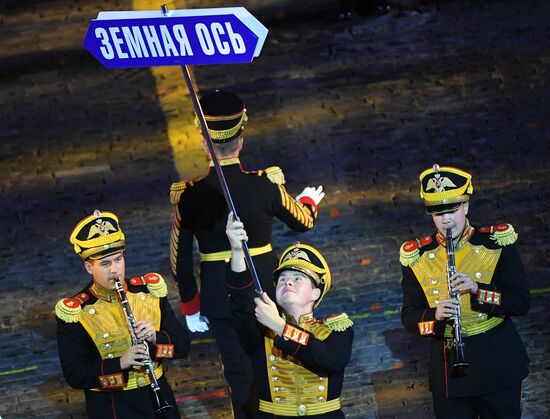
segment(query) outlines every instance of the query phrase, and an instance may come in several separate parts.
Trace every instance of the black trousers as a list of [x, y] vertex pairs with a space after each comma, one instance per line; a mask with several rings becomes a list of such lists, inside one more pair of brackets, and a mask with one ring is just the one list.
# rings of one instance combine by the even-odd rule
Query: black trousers
[[219, 349], [223, 366], [225, 378], [230, 387], [231, 393], [231, 401], [235, 419], [247, 419], [255, 417], [259, 404], [255, 390], [253, 372], [250, 360], [248, 356], [242, 347], [239, 340], [230, 318], [224, 319], [209, 318], [209, 326]]
[[521, 382], [516, 385], [491, 393], [479, 396], [463, 398], [446, 398], [445, 395], [433, 394], [433, 402], [435, 417], [441, 419], [501, 419], [519, 419], [521, 416]]
[[153, 393], [149, 386], [140, 387], [136, 389], [126, 391], [104, 392], [85, 391], [87, 412], [89, 419], [132, 419], [136, 418], [143, 419], [180, 419], [180, 414], [172, 390], [164, 374], [158, 380], [162, 395], [172, 408], [164, 413], [164, 416], [155, 414], [155, 406]]

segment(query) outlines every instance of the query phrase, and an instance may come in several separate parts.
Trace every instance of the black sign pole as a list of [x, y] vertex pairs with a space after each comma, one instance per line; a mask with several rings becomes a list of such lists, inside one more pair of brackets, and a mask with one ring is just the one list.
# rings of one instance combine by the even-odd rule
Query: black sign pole
[[[235, 207], [226, 181], [210, 135], [208, 131], [208, 126], [196, 92], [195, 87], [188, 65], [180, 66], [198, 118], [201, 126], [201, 130], [207, 146], [225, 197], [228, 206], [233, 213], [235, 220], [240, 221]], [[250, 253], [247, 243], [243, 239], [242, 244], [246, 264], [252, 276], [254, 282], [256, 294], [259, 296], [263, 293], [263, 289]], [[161, 5], [161, 11], [164, 17], [168, 15], [168, 9], [166, 5]]]

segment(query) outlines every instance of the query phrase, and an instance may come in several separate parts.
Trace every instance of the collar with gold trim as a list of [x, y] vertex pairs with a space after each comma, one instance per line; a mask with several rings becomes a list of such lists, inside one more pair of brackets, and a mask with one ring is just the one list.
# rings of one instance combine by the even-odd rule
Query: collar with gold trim
[[312, 312], [309, 313], [305, 314], [304, 314], [300, 316], [299, 322], [296, 322], [296, 321], [293, 316], [289, 315], [285, 313], [282, 314], [283, 319], [298, 325], [301, 326], [307, 324], [312, 323], [316, 321]]
[[[89, 288], [90, 292], [97, 298], [106, 302], [113, 303], [118, 303], [118, 298], [117, 294], [115, 290], [109, 290], [105, 288], [94, 282]], [[127, 286], [125, 282], [123, 282], [123, 287], [126, 292], [127, 290]]]
[[[239, 164], [240, 166], [240, 161], [238, 157], [232, 157], [234, 158], [220, 159], [219, 160], [220, 166], [226, 166], [230, 165]], [[213, 161], [210, 161], [209, 164], [210, 167], [213, 167], [214, 165]]]

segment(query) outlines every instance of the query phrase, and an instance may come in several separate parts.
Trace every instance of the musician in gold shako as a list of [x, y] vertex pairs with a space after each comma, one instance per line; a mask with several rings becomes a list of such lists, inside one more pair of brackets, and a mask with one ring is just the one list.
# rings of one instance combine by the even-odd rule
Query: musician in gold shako
[[248, 238], [241, 222], [234, 221], [230, 212], [226, 229], [232, 251], [230, 266], [227, 277], [227, 288], [231, 301], [232, 316], [240, 341], [251, 359], [259, 397], [259, 407], [258, 418], [271, 418], [305, 416], [316, 418], [343, 418], [340, 399], [344, 376], [344, 370], [350, 359], [354, 334], [352, 320], [344, 313], [317, 320], [312, 313], [330, 288], [332, 283], [330, 270], [324, 257], [313, 247], [298, 242], [283, 251], [274, 274], [276, 303], [265, 293], [254, 298], [255, 289], [245, 264], [241, 243]]
[[[470, 205], [469, 199], [473, 192], [471, 174], [459, 169], [435, 165], [420, 174], [420, 194], [437, 230], [435, 234], [406, 242], [401, 246], [402, 282], [403, 297], [402, 322], [405, 328], [412, 333], [430, 338], [429, 388], [432, 393], [434, 411], [436, 418], [519, 418], [521, 414], [521, 382], [528, 374], [529, 358], [510, 316], [526, 315], [530, 305], [530, 295], [525, 273], [515, 244], [518, 236], [511, 224], [501, 224], [478, 227], [471, 225], [467, 217]], [[463, 343], [463, 363], [459, 359], [460, 339]], [[457, 335], [453, 324], [458, 321], [462, 332]], [[453, 257], [452, 247], [454, 247], [454, 265], [448, 263]], [[457, 298], [448, 297], [456, 292]]]
[[[189, 352], [190, 343], [187, 331], [175, 316], [167, 299], [167, 286], [160, 274], [152, 273], [126, 280], [124, 255], [125, 239], [117, 217], [113, 213], [96, 210], [93, 214], [80, 221], [70, 236], [70, 241], [75, 251], [84, 261], [84, 268], [91, 276], [91, 282], [74, 296], [60, 300], [55, 307], [57, 318], [57, 340], [63, 374], [69, 386], [84, 390], [87, 412], [90, 418], [104, 419], [109, 418], [155, 418], [157, 408], [156, 395], [151, 388], [151, 381], [157, 381], [161, 397], [173, 407], [165, 411], [165, 418], [180, 418], [174, 396], [163, 372], [162, 361], [166, 359], [183, 358]], [[149, 376], [144, 368], [147, 351], [153, 364], [154, 376]], [[126, 311], [121, 301], [124, 294], [130, 308]], [[121, 285], [122, 293], [117, 292], [115, 286], [117, 279]], [[131, 328], [128, 314], [134, 317], [134, 324]], [[133, 342], [132, 335], [147, 344]]]

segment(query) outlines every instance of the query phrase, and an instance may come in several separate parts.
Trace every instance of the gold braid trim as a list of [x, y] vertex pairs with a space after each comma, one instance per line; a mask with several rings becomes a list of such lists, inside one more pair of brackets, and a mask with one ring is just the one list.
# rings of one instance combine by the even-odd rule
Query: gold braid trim
[[330, 330], [340, 332], [344, 331], [353, 325], [353, 321], [352, 321], [345, 312], [340, 314], [336, 315], [325, 318], [323, 322]]
[[283, 185], [285, 184], [285, 180], [284, 175], [280, 167], [276, 166], [272, 166], [265, 169], [265, 171], [266, 175], [271, 182], [278, 185]]
[[73, 300], [71, 299], [61, 299], [56, 303], [55, 310], [56, 316], [67, 323], [76, 323], [80, 320], [82, 313], [81, 304], [76, 304], [72, 307], [66, 304], [66, 300]]
[[168, 294], [167, 286], [164, 279], [163, 278], [160, 274], [156, 274], [160, 278], [158, 282], [153, 284], [149, 283], [147, 283], [147, 287], [150, 293], [151, 294], [157, 298], [166, 297]]
[[[212, 140], [215, 141], [222, 142], [234, 136], [245, 125], [248, 120], [248, 117], [245, 110], [243, 112], [240, 119], [235, 126], [229, 129], [225, 130], [215, 130], [208, 128], [208, 131]], [[225, 117], [205, 116], [205, 119], [208, 125], [208, 121], [223, 121], [235, 119], [238, 114]], [[200, 121], [197, 115], [195, 118], [195, 125], [197, 128], [201, 128]]]
[[417, 246], [413, 251], [408, 251], [404, 249], [405, 245], [406, 245], [410, 242], [404, 242], [400, 249], [400, 261], [403, 266], [407, 267], [414, 263], [415, 261], [419, 259], [420, 255], [420, 252]]
[[489, 237], [494, 241], [501, 246], [505, 246], [510, 245], [516, 242], [518, 238], [518, 235], [511, 224], [507, 224], [508, 228], [503, 231], [496, 231]]
[[185, 181], [179, 181], [181, 182], [176, 182], [171, 185], [170, 192], [170, 203], [175, 205], [179, 203], [181, 195], [185, 190], [187, 187], [187, 182]]

